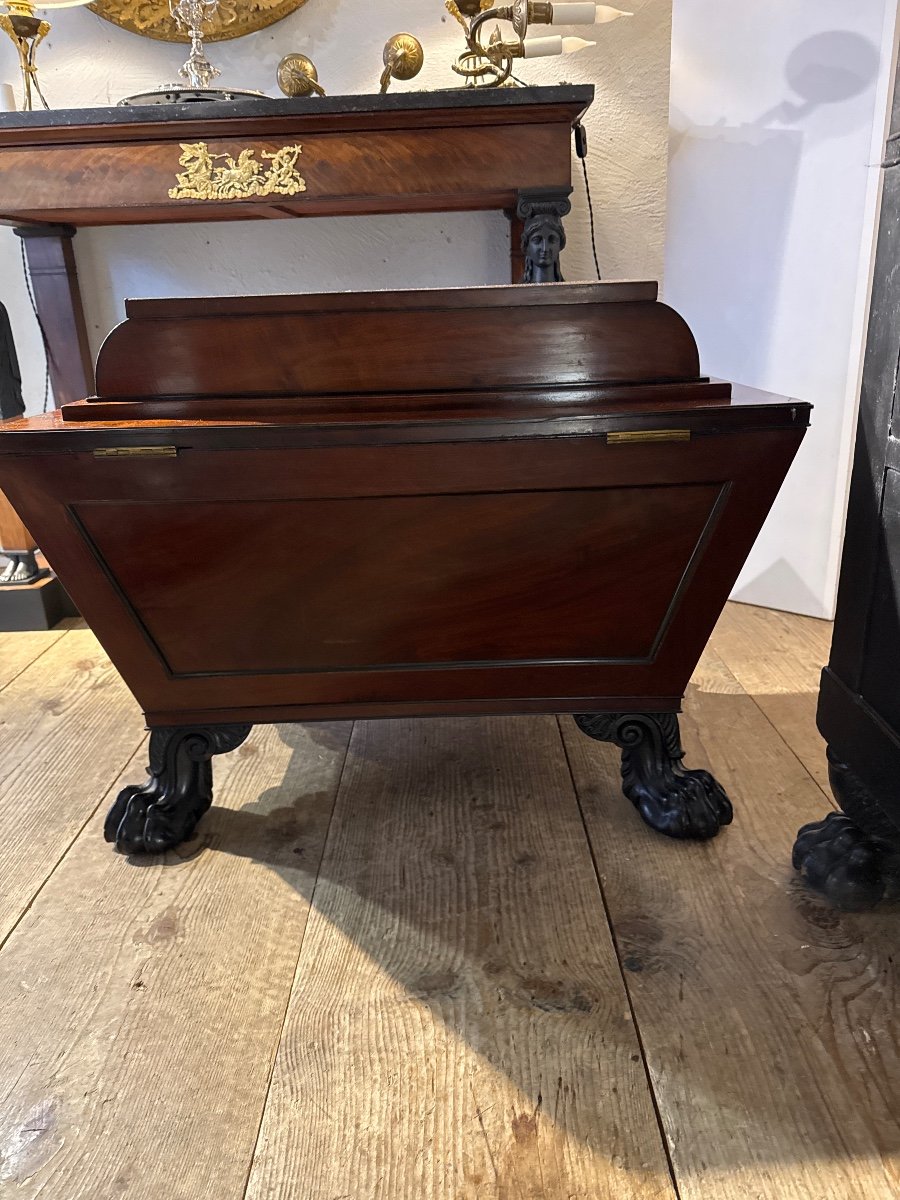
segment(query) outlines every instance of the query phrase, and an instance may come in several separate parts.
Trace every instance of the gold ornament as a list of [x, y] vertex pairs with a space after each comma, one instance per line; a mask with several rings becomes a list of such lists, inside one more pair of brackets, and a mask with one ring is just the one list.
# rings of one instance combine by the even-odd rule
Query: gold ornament
[[294, 53], [284, 56], [277, 67], [277, 79], [278, 85], [283, 94], [292, 98], [309, 96], [314, 93], [322, 96], [326, 94], [324, 88], [319, 84], [317, 68], [309, 57], [300, 53]]
[[407, 33], [400, 33], [391, 37], [384, 46], [383, 55], [384, 70], [380, 79], [380, 93], [386, 93], [392, 79], [408, 80], [414, 78], [420, 71], [424, 63], [424, 50], [418, 39]]
[[176, 186], [168, 190], [171, 199], [221, 200], [247, 199], [258, 196], [279, 195], [292, 196], [306, 190], [306, 183], [296, 167], [297, 160], [302, 151], [301, 144], [286, 146], [274, 153], [262, 152], [262, 159], [271, 163], [267, 171], [256, 157], [253, 149], [247, 148], [240, 151], [237, 159], [228, 154], [212, 154], [206, 141], [192, 144], [181, 144], [180, 165], [186, 169], [176, 174]]
[[[88, 8], [103, 18], [134, 33], [169, 42], [190, 42], [190, 36], [176, 24], [169, 10], [168, 0], [95, 0]], [[221, 0], [218, 14], [203, 39], [211, 42], [233, 39], [262, 29], [282, 19], [301, 7], [307, 0]]]

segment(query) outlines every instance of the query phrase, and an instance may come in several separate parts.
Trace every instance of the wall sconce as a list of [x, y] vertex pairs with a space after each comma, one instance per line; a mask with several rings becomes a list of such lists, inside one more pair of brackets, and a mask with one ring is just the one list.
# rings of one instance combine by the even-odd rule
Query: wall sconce
[[298, 98], [312, 95], [325, 96], [325, 90], [318, 81], [318, 74], [316, 66], [309, 57], [300, 53], [291, 53], [282, 58], [277, 69], [277, 79], [278, 85], [283, 94], [291, 98]]
[[383, 53], [384, 68], [380, 80], [380, 93], [385, 95], [393, 79], [408, 80], [415, 77], [420, 71], [424, 63], [424, 50], [418, 39], [406, 32], [392, 36], [385, 45]]
[[[510, 80], [514, 60], [518, 58], [536, 58], [575, 52], [596, 44], [577, 37], [550, 36], [528, 39], [527, 35], [530, 24], [567, 25], [604, 24], [632, 14], [604, 4], [588, 3], [557, 3], [550, 0], [516, 0], [512, 3], [494, 8], [482, 2], [469, 23], [465, 17], [473, 10], [473, 4], [466, 4], [464, 14], [456, 0], [447, 0], [446, 7], [466, 30], [468, 47], [453, 66], [454, 70], [474, 85], [498, 87]], [[511, 22], [515, 36], [514, 40], [504, 41], [496, 27], [486, 45], [481, 39], [481, 30], [490, 19]], [[487, 77], [487, 82], [477, 83]]]

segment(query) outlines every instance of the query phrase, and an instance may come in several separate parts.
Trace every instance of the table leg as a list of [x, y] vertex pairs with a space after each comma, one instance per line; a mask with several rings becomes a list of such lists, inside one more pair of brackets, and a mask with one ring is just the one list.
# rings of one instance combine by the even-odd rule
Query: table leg
[[77, 401], [94, 393], [93, 370], [74, 253], [73, 239], [76, 231], [72, 226], [53, 225], [16, 227], [14, 232], [23, 239], [37, 311], [48, 342], [50, 378], [56, 405]]
[[522, 244], [522, 237], [524, 230], [524, 222], [519, 216], [517, 210], [507, 210], [506, 215], [510, 223], [510, 244], [511, 280], [513, 284], [523, 283], [525, 270], [525, 256]]
[[252, 728], [249, 724], [194, 727], [162, 727], [151, 730], [149, 749], [149, 782], [142, 785], [130, 785], [121, 792], [105, 820], [105, 839], [123, 854], [160, 853], [191, 838], [200, 819], [212, 804], [213, 788], [211, 760], [213, 756], [234, 750], [244, 742]]
[[622, 751], [622, 790], [636, 807], [647, 825], [672, 838], [703, 840], [713, 837], [733, 819], [732, 806], [721, 785], [705, 770], [684, 768], [678, 718], [675, 713], [595, 713], [574, 716], [575, 722], [582, 731], [596, 740], [615, 743]]

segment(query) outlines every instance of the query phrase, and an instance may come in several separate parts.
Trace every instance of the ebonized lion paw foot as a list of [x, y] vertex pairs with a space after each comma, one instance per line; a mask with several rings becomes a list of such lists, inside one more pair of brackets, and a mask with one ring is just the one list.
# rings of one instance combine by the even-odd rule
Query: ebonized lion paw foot
[[107, 817], [104, 832], [106, 841], [114, 843], [117, 851], [126, 854], [159, 853], [173, 848], [191, 837], [200, 819], [213, 802], [211, 756], [237, 748], [250, 733], [251, 725], [209, 727], [162, 728], [151, 731], [149, 761], [149, 782], [142, 786], [127, 786], [119, 795]]
[[733, 816], [732, 806], [724, 790], [706, 770], [685, 770], [677, 716], [671, 713], [653, 714], [615, 714], [602, 713], [575, 716], [576, 725], [585, 733], [596, 740], [613, 742], [622, 749], [622, 780], [624, 792], [650, 827], [667, 836], [680, 839], [706, 840], [715, 836], [723, 826], [731, 823]]
[[829, 779], [833, 793], [844, 813], [831, 812], [822, 821], [808, 824], [799, 831], [793, 852], [793, 864], [811, 887], [820, 892], [836, 907], [848, 911], [866, 911], [886, 899], [893, 899], [900, 895], [900, 831], [887, 814], [893, 803], [893, 791], [883, 799], [846, 763], [841, 761], [828, 747]]
[[900, 881], [900, 858], [887, 843], [871, 837], [844, 814], [831, 812], [822, 821], [808, 824], [800, 830], [793, 851], [793, 867], [801, 872], [809, 885], [824, 895], [835, 907], [847, 911], [864, 911], [878, 905]]

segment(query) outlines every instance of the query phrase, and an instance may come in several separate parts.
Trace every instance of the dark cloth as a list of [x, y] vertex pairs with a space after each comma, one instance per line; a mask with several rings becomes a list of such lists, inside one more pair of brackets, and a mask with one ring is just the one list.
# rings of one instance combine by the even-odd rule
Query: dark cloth
[[8, 314], [4, 305], [0, 302], [0, 419], [5, 420], [21, 416], [25, 410], [22, 397], [21, 376], [11, 327]]

